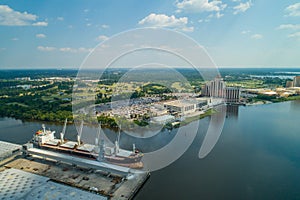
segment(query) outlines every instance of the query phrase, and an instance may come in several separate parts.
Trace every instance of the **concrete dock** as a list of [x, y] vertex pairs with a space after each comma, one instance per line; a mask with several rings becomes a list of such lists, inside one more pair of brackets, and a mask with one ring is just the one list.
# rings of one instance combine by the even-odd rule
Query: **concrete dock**
[[[9, 153], [6, 153], [6, 158], [0, 161], [0, 199], [28, 199], [27, 197], [33, 197], [31, 199], [59, 199], [56, 197], [60, 197], [63, 199], [77, 199], [72, 196], [63, 196], [64, 193], [69, 194], [76, 194], [85, 198], [94, 199], [128, 200], [132, 199], [148, 178], [150, 173], [139, 170], [133, 170], [128, 168], [72, 156], [44, 150], [32, 148], [28, 150], [25, 157], [22, 153], [17, 154], [13, 151]], [[41, 177], [49, 186], [41, 188], [38, 190], [35, 186], [25, 192], [21, 192], [16, 188], [15, 193], [20, 195], [14, 196], [11, 194], [9, 189], [4, 186], [11, 179], [12, 175], [7, 176], [2, 174], [11, 173], [11, 170], [18, 170], [13, 172], [15, 174], [24, 173], [28, 176], [32, 175], [32, 177]], [[19, 188], [25, 187], [29, 183], [25, 182]], [[19, 194], [26, 194], [26, 198], [23, 196]], [[45, 194], [47, 196], [41, 196], [41, 194]], [[0, 147], [0, 152], [2, 152], [1, 145]], [[22, 176], [18, 175], [15, 179]], [[53, 187], [53, 191], [49, 189]], [[7, 198], [11, 196], [14, 198]]]
[[0, 141], [0, 161], [5, 159], [6, 158], [13, 156], [15, 154], [20, 153], [20, 152], [22, 148], [22, 146], [20, 145], [15, 144], [2, 141]]

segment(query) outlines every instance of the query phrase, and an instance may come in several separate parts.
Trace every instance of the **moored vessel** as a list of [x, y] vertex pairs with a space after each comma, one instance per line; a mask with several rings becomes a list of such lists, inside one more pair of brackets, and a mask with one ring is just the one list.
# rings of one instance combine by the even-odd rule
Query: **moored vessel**
[[82, 157], [89, 159], [97, 160], [100, 162], [105, 162], [131, 168], [143, 168], [143, 164], [141, 161], [143, 154], [136, 148], [134, 143], [131, 151], [120, 148], [119, 144], [120, 138], [120, 128], [119, 130], [117, 138], [113, 146], [107, 146], [104, 141], [101, 137], [101, 127], [100, 123], [97, 136], [95, 139], [95, 144], [89, 144], [81, 142], [81, 137], [83, 125], [82, 121], [77, 137], [77, 141], [73, 141], [67, 140], [64, 137], [66, 130], [67, 120], [66, 120], [62, 131], [59, 139], [55, 137], [55, 131], [47, 130], [46, 129], [45, 125], [42, 125], [42, 130], [37, 131], [34, 135], [32, 141], [36, 147], [60, 152]]

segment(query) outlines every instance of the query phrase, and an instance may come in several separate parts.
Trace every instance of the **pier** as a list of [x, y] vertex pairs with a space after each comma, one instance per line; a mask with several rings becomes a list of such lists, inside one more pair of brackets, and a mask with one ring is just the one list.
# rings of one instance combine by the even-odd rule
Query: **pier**
[[[26, 148], [21, 150], [23, 146], [0, 141], [0, 158], [3, 158], [0, 161], [0, 199], [57, 199], [59, 198], [66, 199], [70, 198], [75, 199], [83, 199], [81, 197], [92, 199], [106, 200], [128, 200], [132, 199], [148, 178], [151, 173], [129, 168], [89, 159], [46, 150], [34, 148]], [[20, 185], [13, 190], [9, 189], [9, 182], [12, 178]], [[40, 186], [32, 185], [28, 189], [27, 187], [29, 182], [37, 182], [38, 179], [41, 183]], [[27, 182], [22, 182], [25, 176]], [[21, 188], [27, 188], [26, 190]], [[68, 197], [63, 195], [69, 195]]]

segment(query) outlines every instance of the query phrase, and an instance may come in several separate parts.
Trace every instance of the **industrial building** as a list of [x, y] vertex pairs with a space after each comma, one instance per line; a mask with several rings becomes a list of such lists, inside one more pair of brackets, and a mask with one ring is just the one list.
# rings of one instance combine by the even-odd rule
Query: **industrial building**
[[175, 114], [177, 113], [181, 115], [184, 115], [196, 112], [196, 111], [201, 109], [203, 106], [207, 105], [207, 100], [199, 99], [192, 99], [188, 100], [178, 100], [166, 102], [164, 104], [165, 108], [167, 108], [171, 113]]

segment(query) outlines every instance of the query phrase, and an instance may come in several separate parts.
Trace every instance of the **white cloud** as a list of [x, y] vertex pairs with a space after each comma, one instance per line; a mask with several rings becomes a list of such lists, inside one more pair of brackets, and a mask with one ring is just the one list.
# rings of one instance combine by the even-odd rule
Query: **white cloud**
[[49, 24], [45, 22], [36, 22], [36, 21], [38, 18], [39, 17], [33, 14], [30, 14], [26, 12], [21, 13], [21, 12], [13, 10], [13, 9], [6, 5], [0, 5], [0, 25], [7, 26], [31, 26], [29, 25], [38, 26], [44, 26]]
[[48, 26], [48, 22], [37, 22], [35, 23], [31, 24], [34, 26]]
[[105, 29], [109, 28], [109, 25], [105, 24], [104, 24], [100, 26], [102, 27], [101, 28]]
[[92, 49], [88, 48], [82, 48], [84, 47], [77, 48], [63, 47], [59, 48], [46, 46], [39, 46], [36, 48], [40, 51], [49, 52], [54, 51], [58, 51], [68, 53], [84, 53], [92, 51]]
[[249, 30], [245, 30], [240, 33], [242, 34], [249, 34], [251, 32]]
[[209, 15], [208, 14], [207, 21], [207, 22], [211, 20], [208, 19], [214, 18], [218, 18], [218, 19], [224, 16], [224, 14], [222, 14], [219, 12], [215, 13], [213, 13]]
[[281, 30], [285, 29], [296, 30], [300, 29], [300, 24], [283, 24], [279, 26], [275, 29]]
[[247, 1], [249, 2], [242, 3], [242, 2], [238, 5], [234, 7], [233, 6], [234, 11], [233, 13], [234, 15], [245, 12], [250, 8], [251, 8], [252, 4], [251, 1]]
[[92, 25], [91, 23], [87, 23], [86, 26], [88, 27]]
[[90, 52], [93, 50], [89, 48], [85, 48], [83, 47], [77, 48], [63, 47], [64, 48], [60, 48], [59, 51], [63, 52], [74, 53], [83, 53]]
[[63, 47], [59, 49], [59, 51], [64, 52], [69, 52], [74, 53], [78, 50], [68, 47]]
[[83, 11], [84, 13], [88, 13], [89, 11], [89, 9], [84, 9]]
[[20, 39], [18, 38], [13, 38], [10, 40], [14, 41], [18, 41]]
[[263, 38], [263, 35], [259, 34], [255, 34], [251, 35], [251, 38], [254, 39], [258, 40]]
[[287, 7], [286, 8], [285, 10], [288, 14], [288, 16], [292, 16], [295, 17], [300, 16], [300, 3], [295, 3], [297, 4], [293, 4]]
[[57, 20], [60, 21], [64, 21], [64, 18], [62, 17], [57, 17]]
[[96, 41], [103, 41], [108, 39], [110, 38], [104, 35], [99, 35], [96, 39]]
[[184, 0], [180, 2], [178, 1], [176, 2], [177, 12], [185, 11], [186, 12], [219, 12], [223, 10], [228, 6], [221, 1], [219, 0], [208, 1], [210, 0]]
[[289, 34], [288, 37], [291, 38], [299, 38], [300, 40], [300, 32], [295, 32], [297, 33]]
[[152, 27], [169, 28], [173, 28], [177, 30], [181, 30], [186, 32], [190, 32], [194, 30], [194, 27], [189, 27], [187, 26], [188, 22], [188, 18], [187, 17], [177, 18], [173, 15], [172, 16], [168, 16], [164, 14], [158, 14], [152, 13], [143, 19], [138, 22], [139, 25], [142, 25]]
[[81, 47], [77, 49], [77, 52], [81, 53], [79, 52], [87, 53], [85, 52], [90, 52], [94, 49], [90, 48], [87, 48]]
[[222, 14], [219, 12], [218, 11], [215, 15], [216, 18], [220, 18], [224, 16], [224, 14]]
[[56, 50], [56, 48], [55, 47], [43, 46], [39, 46], [36, 48], [40, 51], [48, 52]]
[[36, 34], [36, 38], [46, 38], [46, 35], [44, 34], [39, 33], [41, 34]]
[[210, 22], [210, 18], [208, 17], [205, 19], [199, 19], [198, 22], [201, 23], [206, 22]]

